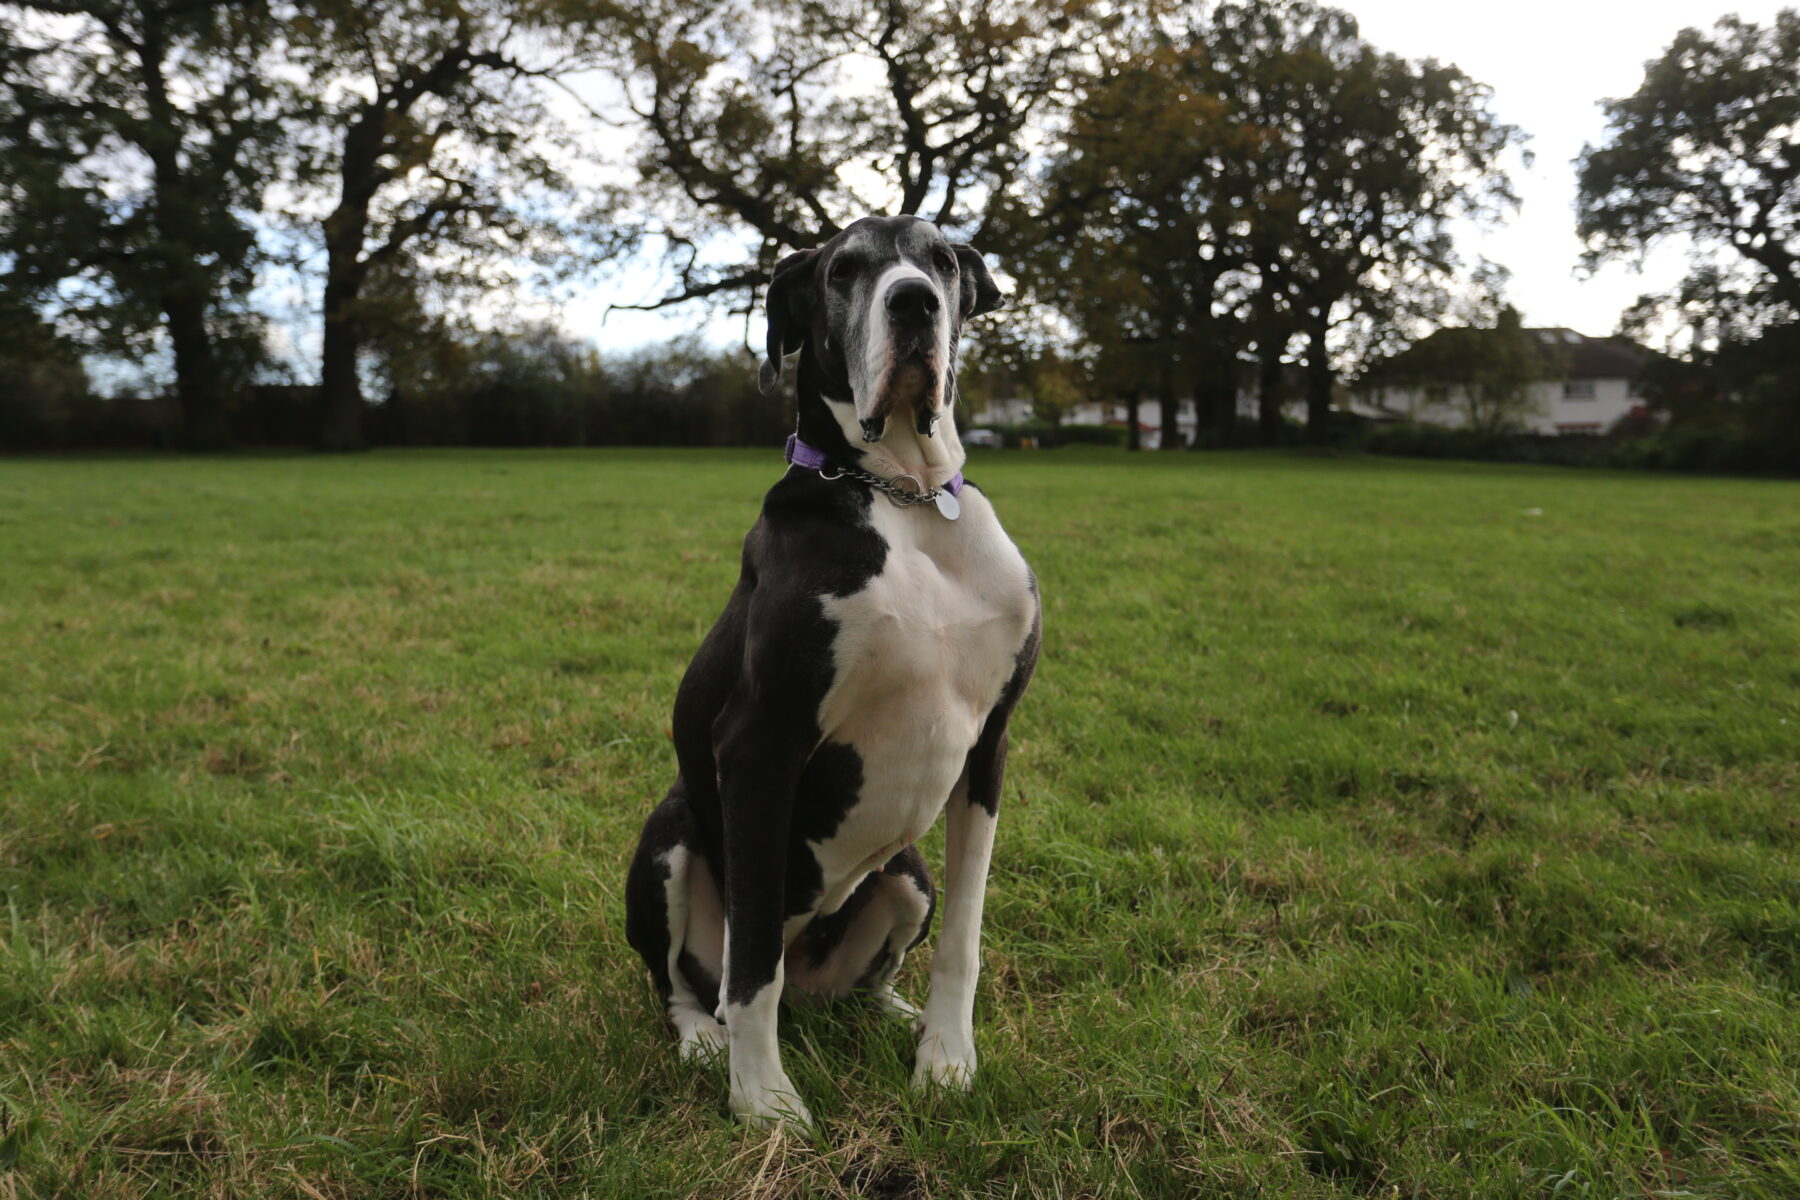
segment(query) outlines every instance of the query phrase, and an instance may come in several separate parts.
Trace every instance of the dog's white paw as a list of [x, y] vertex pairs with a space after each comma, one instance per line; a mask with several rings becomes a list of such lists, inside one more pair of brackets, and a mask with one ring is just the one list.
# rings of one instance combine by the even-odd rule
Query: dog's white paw
[[680, 1058], [685, 1062], [692, 1063], [706, 1061], [726, 1052], [727, 1040], [725, 1027], [708, 1015], [697, 1011], [690, 1014], [678, 1014], [675, 1018]]
[[928, 1030], [923, 1036], [918, 1051], [912, 1082], [915, 1088], [924, 1089], [934, 1086], [965, 1092], [973, 1085], [977, 1062], [972, 1033], [946, 1034]]
[[881, 1010], [903, 1019], [916, 1028], [920, 1024], [922, 1017], [920, 1010], [900, 996], [893, 988], [891, 984], [885, 984], [875, 989], [870, 996], [872, 1003]]
[[730, 1107], [734, 1115], [744, 1123], [770, 1131], [783, 1124], [807, 1128], [812, 1126], [812, 1116], [784, 1074], [770, 1086], [753, 1088], [742, 1086], [738, 1078], [733, 1078]]

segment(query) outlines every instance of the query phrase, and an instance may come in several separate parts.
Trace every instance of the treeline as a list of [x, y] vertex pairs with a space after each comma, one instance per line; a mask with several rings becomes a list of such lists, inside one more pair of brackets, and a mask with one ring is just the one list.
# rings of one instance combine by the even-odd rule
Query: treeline
[[[363, 433], [369, 445], [420, 446], [777, 445], [793, 426], [792, 401], [761, 395], [749, 356], [683, 339], [606, 356], [550, 329], [540, 327], [439, 348], [437, 363], [405, 373], [406, 387], [385, 392], [367, 412]], [[96, 396], [86, 387], [77, 364], [48, 360], [35, 367], [0, 356], [0, 388], [9, 399], [0, 403], [0, 445], [14, 450], [167, 449], [181, 445], [180, 413], [168, 398], [136, 395]], [[311, 445], [327, 415], [318, 385], [252, 383], [228, 399], [223, 415], [224, 435], [236, 446], [294, 448]]]
[[1764, 475], [1800, 476], [1800, 438], [1785, 428], [1771, 439], [1758, 427], [1744, 423], [1676, 421], [1661, 429], [1628, 419], [1603, 436], [1566, 436], [1408, 424], [1367, 426], [1346, 440], [1348, 445], [1371, 453], [1396, 456], [1504, 462], [1537, 465]]
[[[1305, 407], [1305, 437], [1326, 438], [1344, 382], [1453, 313], [1475, 321], [1501, 312], [1504, 271], [1460, 252], [1454, 234], [1507, 212], [1523, 133], [1494, 117], [1488, 89], [1453, 66], [1383, 52], [1346, 12], [1307, 0], [394, 0], [44, 0], [0, 5], [0, 431], [81, 442], [144, 417], [180, 447], [204, 449], [278, 437], [339, 451], [390, 440], [584, 439], [720, 401], [725, 383], [700, 383], [636, 416], [518, 361], [541, 358], [543, 337], [508, 317], [626, 263], [660, 257], [674, 286], [646, 307], [697, 304], [748, 314], [774, 261], [870, 213], [918, 213], [987, 254], [1012, 278], [1012, 305], [983, 324], [971, 353], [972, 391], [1032, 397], [1040, 420], [1083, 400], [1161, 405], [1164, 428], [1191, 398], [1206, 446], [1284, 440], [1289, 403]], [[1787, 11], [1766, 28], [1728, 18], [1713, 35], [1682, 32], [1633, 97], [1609, 103], [1607, 139], [1582, 156], [1579, 224], [1593, 262], [1632, 257], [1673, 235], [1698, 249], [1692, 277], [1635, 314], [1692, 331], [1679, 358], [1710, 374], [1688, 390], [1728, 407], [1769, 382], [1740, 374], [1766, 329], [1800, 319], [1794, 156], [1771, 152], [1800, 121], [1800, 17]], [[154, 366], [167, 385], [138, 408], [92, 399], [81, 364]], [[288, 338], [265, 310], [277, 285], [308, 294], [313, 336]], [[1261, 398], [1255, 425], [1239, 425], [1239, 390]]]
[[74, 355], [166, 364], [178, 444], [201, 449], [235, 442], [253, 384], [269, 376], [270, 330], [258, 288], [283, 271], [299, 271], [316, 291], [317, 357], [297, 373], [320, 387], [311, 444], [346, 450], [412, 424], [407, 397], [434, 391], [412, 351], [476, 309], [487, 319], [525, 291], [589, 281], [620, 256], [662, 254], [677, 285], [654, 305], [699, 301], [745, 311], [776, 258], [870, 213], [917, 212], [980, 248], [1015, 276], [1015, 312], [987, 366], [1040, 389], [1161, 400], [1198, 393], [1210, 414], [1225, 412], [1220, 372], [1240, 362], [1304, 366], [1307, 398], [1321, 411], [1350, 360], [1453, 289], [1465, 267], [1448, 235], [1452, 217], [1493, 215], [1510, 200], [1503, 166], [1520, 135], [1490, 115], [1487, 90], [1452, 67], [1401, 59], [1366, 43], [1348, 14], [1300, 0], [1089, 3], [1084, 0], [724, 0], [392, 0], [62, 0], [0, 5], [0, 300]]

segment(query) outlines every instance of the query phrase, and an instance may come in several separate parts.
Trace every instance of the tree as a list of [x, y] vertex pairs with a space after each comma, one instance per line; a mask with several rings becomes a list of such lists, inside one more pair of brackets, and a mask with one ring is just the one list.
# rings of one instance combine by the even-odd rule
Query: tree
[[1059, 296], [1091, 337], [1107, 338], [1091, 319], [1118, 325], [1123, 339], [1159, 347], [1141, 362], [1149, 375], [1133, 383], [1163, 394], [1168, 422], [1176, 392], [1193, 387], [1203, 435], [1215, 443], [1235, 436], [1237, 388], [1253, 344], [1265, 402], [1260, 427], [1271, 441], [1278, 433], [1283, 359], [1296, 338], [1304, 344], [1310, 432], [1324, 437], [1338, 356], [1352, 337], [1364, 347], [1380, 344], [1411, 314], [1440, 307], [1459, 263], [1449, 232], [1452, 217], [1493, 215], [1511, 196], [1498, 163], [1519, 136], [1486, 112], [1486, 91], [1455, 70], [1382, 53], [1361, 40], [1353, 17], [1309, 3], [1249, 0], [1204, 6], [1147, 4], [1121, 23], [1083, 87], [1042, 183], [1038, 210], [1020, 219], [1050, 229], [1053, 246], [1030, 262], [1033, 287], [1043, 297]]
[[1673, 317], [1686, 360], [1655, 363], [1647, 385], [1653, 401], [1672, 415], [1671, 436], [1684, 465], [1792, 468], [1800, 440], [1800, 190], [1800, 10], [1779, 11], [1767, 26], [1726, 16], [1709, 33], [1686, 28], [1647, 69], [1635, 94], [1605, 103], [1609, 129], [1601, 146], [1586, 146], [1579, 161], [1578, 219], [1590, 269], [1605, 261], [1639, 261], [1654, 245], [1683, 239], [1691, 246], [1690, 271], [1670, 292], [1644, 296], [1622, 319], [1626, 329], [1642, 329]]
[[418, 0], [375, 6], [348, 0], [317, 0], [303, 5], [288, 31], [296, 56], [309, 72], [313, 93], [330, 96], [319, 119], [325, 143], [314, 146], [307, 174], [325, 183], [330, 207], [321, 224], [325, 251], [321, 380], [324, 449], [344, 451], [363, 447], [362, 350], [380, 331], [382, 309], [415, 300], [430, 289], [501, 290], [515, 282], [491, 270], [498, 258], [567, 255], [576, 224], [550, 216], [576, 208], [557, 133], [540, 85], [587, 65], [588, 11], [527, 0]]
[[1650, 63], [1635, 94], [1605, 103], [1609, 129], [1601, 146], [1585, 146], [1579, 162], [1578, 222], [1590, 268], [1608, 260], [1640, 259], [1652, 246], [1671, 238], [1689, 238], [1698, 253], [1693, 272], [1672, 294], [1644, 299], [1635, 315], [1640, 325], [1660, 312], [1679, 310], [1698, 330], [1697, 343], [1719, 335], [1743, 341], [1764, 327], [1800, 318], [1800, 12], [1789, 8], [1764, 26], [1728, 15], [1709, 34], [1683, 29], [1663, 55]]
[[1450, 231], [1457, 218], [1494, 219], [1517, 201], [1501, 163], [1522, 141], [1519, 130], [1496, 120], [1488, 108], [1489, 90], [1453, 66], [1411, 61], [1379, 50], [1363, 40], [1353, 16], [1311, 3], [1253, 2], [1218, 6], [1211, 23], [1210, 57], [1235, 117], [1251, 126], [1259, 149], [1250, 162], [1255, 202], [1247, 226], [1267, 303], [1261, 315], [1272, 348], [1281, 344], [1278, 312], [1291, 305], [1295, 333], [1303, 340], [1309, 438], [1324, 438], [1334, 380], [1334, 337], [1353, 324], [1366, 352], [1388, 339], [1411, 317], [1441, 310], [1447, 283], [1463, 268]]
[[1444, 404], [1460, 409], [1469, 428], [1489, 436], [1517, 428], [1535, 411], [1531, 390], [1546, 374], [1545, 351], [1523, 328], [1518, 311], [1505, 305], [1491, 327], [1467, 326], [1442, 328], [1367, 371], [1360, 382], [1361, 389], [1389, 388], [1422, 393], [1427, 403]]
[[678, 277], [678, 288], [647, 308], [710, 297], [750, 302], [782, 247], [811, 247], [860, 216], [917, 213], [997, 254], [1008, 250], [992, 237], [983, 217], [1016, 183], [1031, 150], [1030, 124], [1062, 86], [1080, 46], [1081, 0], [945, 0], [927, 5], [896, 0], [776, 0], [758, 5], [708, 0], [653, 0], [620, 17], [614, 27], [628, 51], [620, 63], [629, 111], [642, 134], [641, 186], [651, 201], [642, 229], [667, 248]]
[[[1197, 59], [1167, 38], [1152, 20], [1120, 21], [1096, 47], [1093, 68], [1080, 81], [1053, 153], [1037, 180], [1036, 204], [1012, 203], [1003, 212], [1017, 227], [1010, 240], [1028, 249], [1014, 265], [1024, 291], [1064, 312], [1092, 349], [1096, 370], [1128, 404], [1133, 425], [1128, 445], [1137, 447], [1136, 404], [1146, 392], [1158, 398], [1166, 449], [1180, 449], [1177, 418], [1180, 395], [1196, 389], [1202, 430], [1233, 419], [1239, 327], [1229, 293], [1242, 261], [1231, 231], [1241, 215], [1241, 154], [1215, 91], [1192, 80]], [[1043, 231], [1035, 247], [1024, 230]]]
[[958, 400], [963, 407], [960, 420], [966, 422], [995, 402], [1026, 398], [1030, 400], [1032, 422], [1055, 425], [1093, 390], [1089, 364], [1083, 357], [1084, 348], [1066, 322], [1058, 321], [1047, 307], [1037, 306], [1010, 314], [1011, 319], [961, 347], [957, 384]]
[[257, 322], [247, 306], [258, 254], [252, 222], [273, 169], [282, 92], [260, 57], [274, 30], [265, 4], [199, 0], [61, 0], [0, 7], [0, 252], [7, 259], [6, 288], [84, 328], [94, 349], [145, 351], [163, 337], [172, 356], [183, 441], [191, 448], [214, 449], [229, 441], [227, 418], [232, 395], [259, 351]]

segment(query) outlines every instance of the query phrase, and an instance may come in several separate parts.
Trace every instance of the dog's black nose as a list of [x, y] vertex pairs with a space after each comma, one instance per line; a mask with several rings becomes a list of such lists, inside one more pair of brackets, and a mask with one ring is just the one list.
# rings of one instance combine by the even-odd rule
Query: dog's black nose
[[885, 300], [885, 307], [890, 317], [897, 322], [922, 323], [934, 319], [939, 309], [939, 298], [934, 288], [925, 279], [909, 278], [898, 281], [888, 290]]

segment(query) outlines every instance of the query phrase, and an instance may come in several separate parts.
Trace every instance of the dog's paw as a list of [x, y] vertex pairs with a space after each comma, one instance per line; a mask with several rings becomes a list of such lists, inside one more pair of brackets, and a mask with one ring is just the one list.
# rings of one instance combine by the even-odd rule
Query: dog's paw
[[703, 1013], [696, 1012], [690, 1015], [676, 1017], [675, 1023], [677, 1028], [679, 1053], [684, 1062], [694, 1063], [707, 1061], [726, 1052], [727, 1040], [725, 1026]]
[[784, 1076], [775, 1086], [757, 1089], [741, 1088], [734, 1078], [730, 1102], [731, 1110], [737, 1119], [751, 1126], [771, 1131], [782, 1125], [811, 1129], [813, 1122], [810, 1112], [799, 1098], [792, 1085]]
[[972, 1034], [948, 1035], [927, 1031], [921, 1039], [912, 1081], [914, 1087], [923, 1090], [934, 1086], [966, 1092], [973, 1084], [977, 1063]]
[[901, 1019], [916, 1028], [920, 1025], [922, 1015], [919, 1009], [900, 996], [893, 988], [891, 984], [885, 984], [873, 990], [870, 994], [870, 1001], [877, 1010]]

